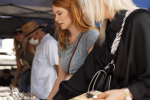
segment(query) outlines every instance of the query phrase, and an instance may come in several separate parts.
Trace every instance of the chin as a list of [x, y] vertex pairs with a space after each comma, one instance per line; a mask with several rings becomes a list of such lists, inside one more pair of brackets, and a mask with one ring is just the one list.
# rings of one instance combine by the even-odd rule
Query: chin
[[68, 28], [61, 27], [62, 30], [66, 30]]
[[21, 42], [21, 40], [16, 40], [19, 42]]

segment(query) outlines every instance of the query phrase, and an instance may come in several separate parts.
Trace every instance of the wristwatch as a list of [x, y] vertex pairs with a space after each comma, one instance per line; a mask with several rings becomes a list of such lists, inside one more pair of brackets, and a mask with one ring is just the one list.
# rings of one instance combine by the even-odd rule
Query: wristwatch
[[132, 97], [130, 96], [129, 89], [128, 88], [124, 88], [124, 90], [126, 94], [126, 99], [124, 100], [132, 100]]

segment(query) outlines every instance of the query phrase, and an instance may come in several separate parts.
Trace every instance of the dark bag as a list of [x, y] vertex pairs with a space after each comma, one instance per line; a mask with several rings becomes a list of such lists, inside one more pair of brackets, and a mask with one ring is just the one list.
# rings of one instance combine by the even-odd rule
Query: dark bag
[[25, 81], [26, 85], [30, 85], [31, 83], [31, 71], [28, 71], [28, 74]]
[[[115, 69], [115, 65], [111, 64], [109, 64], [109, 65], [104, 68], [104, 69], [100, 74], [98, 78], [99, 81], [97, 83], [95, 88], [97, 89], [95, 90], [98, 90], [102, 92], [106, 91], [110, 89], [110, 83], [112, 78], [112, 74]], [[101, 84], [101, 85], [100, 86], [100, 84]]]
[[[106, 91], [110, 89], [110, 83], [112, 78], [112, 74], [115, 69], [115, 65], [113, 64], [113, 60], [112, 63], [111, 63], [106, 66], [105, 66], [104, 70], [99, 70], [93, 77], [89, 85], [88, 90], [89, 93], [89, 90], [95, 90], [95, 89], [102, 92]], [[90, 86], [92, 85], [93, 83], [93, 85], [92, 89], [90, 89], [91, 87]]]

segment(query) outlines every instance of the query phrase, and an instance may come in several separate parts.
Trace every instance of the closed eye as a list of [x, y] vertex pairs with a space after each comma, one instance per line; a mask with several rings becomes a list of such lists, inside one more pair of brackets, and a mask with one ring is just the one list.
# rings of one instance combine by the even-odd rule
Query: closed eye
[[63, 14], [61, 13], [63, 12], [59, 13], [57, 14], [59, 15]]

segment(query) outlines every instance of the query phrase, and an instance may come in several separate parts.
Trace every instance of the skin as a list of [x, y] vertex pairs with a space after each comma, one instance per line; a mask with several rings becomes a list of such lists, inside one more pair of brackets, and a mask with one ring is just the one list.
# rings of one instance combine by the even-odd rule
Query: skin
[[15, 37], [17, 41], [21, 43], [24, 37], [23, 33], [16, 33]]
[[[110, 90], [103, 93], [97, 96], [97, 98], [95, 100], [103, 99], [108, 100], [125, 100], [126, 96], [124, 89], [113, 89], [115, 90]], [[109, 9], [105, 4], [105, 11], [106, 9], [104, 16], [105, 14], [104, 18], [109, 20], [111, 22], [113, 19], [116, 13], [116, 11], [109, 12], [108, 8]], [[129, 90], [129, 92], [131, 97], [133, 98], [133, 96]]]
[[41, 30], [38, 31], [34, 33], [28, 37], [28, 40], [31, 40], [32, 37], [34, 40], [38, 39], [39, 41], [39, 43], [42, 39], [46, 34], [46, 33]]
[[[81, 31], [76, 29], [70, 17], [68, 10], [65, 9], [60, 7], [53, 6], [53, 12], [55, 16], [55, 20], [59, 25], [60, 23], [60, 28], [61, 26], [62, 30], [67, 29], [70, 31], [70, 34], [68, 34], [67, 39], [69, 43], [68, 44], [69, 46], [73, 44], [76, 40]], [[48, 97], [47, 100], [53, 100], [51, 99], [55, 96], [59, 89], [59, 85], [67, 76], [67, 72], [64, 71], [61, 65], [61, 59], [59, 56], [59, 61], [58, 72], [58, 76], [53, 87], [53, 88]], [[89, 54], [93, 48], [94, 44], [93, 47], [92, 45], [88, 51]]]

